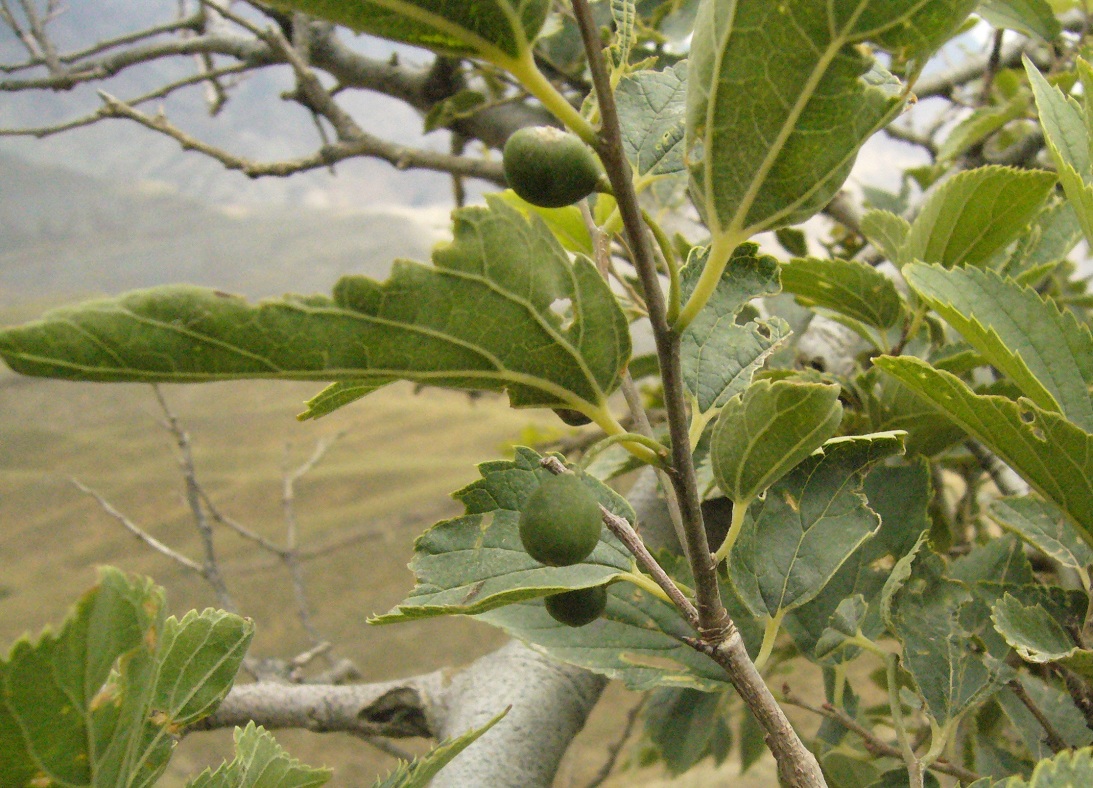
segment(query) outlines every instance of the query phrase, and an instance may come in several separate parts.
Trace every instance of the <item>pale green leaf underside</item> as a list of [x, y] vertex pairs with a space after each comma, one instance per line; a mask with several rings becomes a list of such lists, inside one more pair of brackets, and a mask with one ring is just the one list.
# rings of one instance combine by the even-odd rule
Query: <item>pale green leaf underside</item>
[[815, 597], [854, 551], [881, 526], [880, 517], [870, 508], [862, 489], [867, 469], [886, 457], [903, 451], [902, 433], [886, 433], [833, 439], [768, 490], [763, 500], [751, 508], [729, 561], [729, 574], [734, 586], [754, 614], [772, 616], [806, 604]]
[[[777, 293], [779, 289], [778, 261], [768, 255], [759, 255], [757, 245], [748, 242], [735, 250], [711, 298], [688, 327], [681, 338], [681, 362], [685, 387], [696, 403], [698, 412], [704, 414], [720, 407], [750, 384], [754, 373], [788, 336], [790, 332], [788, 324], [779, 318], [751, 321], [743, 325], [736, 323], [737, 314], [753, 298]], [[689, 298], [703, 270], [708, 252], [706, 248], [695, 248], [680, 274], [682, 299]]]
[[1093, 784], [1093, 747], [1070, 751], [1064, 751], [1052, 758], [1040, 761], [1036, 766], [1030, 779], [1026, 781], [1016, 777], [1012, 777], [1002, 783], [994, 784], [1006, 788], [1074, 788], [1078, 786]]
[[244, 728], [236, 728], [233, 735], [235, 740], [236, 754], [232, 762], [221, 765], [215, 772], [207, 770], [187, 784], [188, 788], [312, 788], [323, 785], [331, 778], [332, 772], [328, 769], [318, 769], [307, 766], [287, 754], [267, 730], [251, 722]]
[[989, 510], [992, 518], [1062, 565], [1079, 572], [1093, 564], [1093, 549], [1083, 541], [1073, 527], [1054, 504], [1028, 496], [1017, 498], [1002, 498], [992, 503]]
[[854, 46], [869, 41], [887, 48], [905, 47], [923, 56], [953, 30], [973, 8], [976, 0], [704, 0], [698, 14], [691, 49], [687, 110], [687, 151], [694, 195], [715, 237], [724, 234], [743, 239], [758, 231], [805, 218], [826, 203], [845, 180], [860, 144], [898, 112], [905, 98], [905, 87]]
[[616, 99], [626, 155], [639, 175], [666, 175], [684, 171], [683, 150], [687, 68], [686, 60], [662, 71], [640, 71], [629, 74], [621, 79], [616, 90]]
[[1076, 101], [1066, 96], [1043, 77], [1035, 66], [1026, 57], [1025, 66], [1034, 94], [1038, 112], [1048, 149], [1055, 164], [1065, 193], [1075, 211], [1087, 241], [1093, 242], [1093, 153], [1085, 114]]
[[[332, 297], [293, 297], [251, 305], [237, 297], [190, 286], [158, 288], [50, 312], [42, 320], [0, 332], [0, 357], [21, 374], [99, 381], [194, 382], [242, 378], [295, 379], [349, 383], [351, 389], [328, 392], [325, 397], [353, 399], [354, 390], [405, 379], [437, 386], [508, 391], [512, 405], [596, 409], [617, 383], [619, 372], [631, 356], [627, 321], [606, 283], [587, 259], [570, 260], [540, 219], [527, 220], [500, 200], [489, 198], [490, 208], [468, 208], [455, 212], [455, 241], [434, 253], [434, 267], [399, 260], [385, 283], [358, 276], [342, 278]], [[565, 301], [569, 314], [557, 314], [551, 305]]]
[[880, 329], [892, 328], [903, 314], [903, 303], [892, 281], [873, 267], [856, 260], [799, 258], [782, 265], [782, 286], [785, 291], [793, 293], [801, 303], [830, 310]]
[[872, 209], [863, 216], [861, 223], [861, 231], [885, 258], [895, 265], [900, 265], [904, 262], [900, 259], [901, 251], [910, 228], [910, 223], [901, 216], [886, 210]]
[[607, 606], [603, 616], [581, 628], [568, 627], [553, 620], [540, 602], [525, 602], [494, 609], [477, 617], [496, 626], [556, 659], [623, 681], [633, 690], [642, 691], [659, 686], [688, 687], [705, 691], [723, 691], [731, 687], [726, 674], [712, 659], [696, 651], [684, 642], [682, 638], [693, 637], [693, 631], [674, 608], [627, 583], [618, 583], [609, 587]]
[[961, 716], [990, 694], [1015, 673], [1002, 663], [988, 660], [974, 648], [973, 633], [966, 628], [962, 614], [974, 599], [965, 585], [942, 575], [944, 567], [942, 560], [928, 549], [920, 549], [902, 562], [900, 581], [890, 592], [891, 582], [885, 588], [889, 610], [886, 619], [903, 645], [902, 663], [913, 677], [930, 715], [942, 726]]
[[1079, 324], [1071, 312], [1063, 311], [1028, 287], [1022, 287], [992, 271], [968, 268], [947, 270], [941, 267], [917, 264], [904, 268], [904, 275], [911, 287], [993, 365], [1009, 376], [1024, 394], [1046, 410], [1059, 410], [1071, 421], [1088, 431], [1093, 429], [1093, 404], [1088, 388], [1093, 381], [1093, 336], [1085, 325]]
[[485, 724], [456, 737], [443, 741], [427, 753], [408, 762], [400, 761], [396, 769], [385, 778], [377, 780], [372, 788], [426, 788], [439, 771], [464, 750], [501, 720], [508, 712], [511, 707], [507, 707]]
[[[417, 539], [411, 566], [418, 583], [406, 599], [390, 612], [371, 620], [380, 624], [444, 615], [481, 613], [489, 609], [568, 590], [598, 586], [634, 568], [634, 558], [604, 526], [598, 545], [582, 563], [566, 567], [550, 567], [538, 562], [526, 553], [519, 538], [519, 512], [526, 498], [550, 473], [539, 466], [540, 455], [530, 449], [519, 448], [513, 461], [490, 462], [478, 466], [482, 478], [454, 495], [467, 507], [464, 516], [439, 523]], [[626, 501], [594, 478], [583, 476], [583, 480], [606, 508], [633, 522], [634, 514]]]
[[1028, 401], [1014, 402], [1003, 397], [978, 395], [958, 378], [911, 357], [882, 357], [874, 360], [875, 365], [893, 375], [914, 391], [939, 407], [970, 434], [986, 445], [1043, 496], [1060, 507], [1079, 528], [1087, 542], [1093, 544], [1093, 436], [1053, 412], [1045, 411]]
[[752, 384], [740, 397], [731, 399], [722, 409], [712, 436], [711, 451], [713, 473], [722, 492], [736, 503], [746, 505], [807, 457], [835, 433], [841, 421], [842, 407], [838, 400], [839, 386], [787, 381], [772, 382], [763, 380]]
[[1005, 597], [992, 607], [991, 619], [996, 629], [1025, 661], [1039, 663], [1058, 661], [1077, 652], [1078, 648], [1059, 623], [1040, 605], [1025, 606], [1015, 597], [1006, 592]]
[[943, 264], [947, 267], [980, 264], [1018, 237], [1034, 217], [1054, 185], [1056, 178], [1053, 173], [996, 166], [985, 166], [957, 174], [939, 186], [929, 197], [912, 224], [901, 253], [901, 259]]
[[163, 618], [163, 592], [146, 579], [128, 577], [115, 569], [101, 569], [99, 583], [78, 602], [58, 633], [47, 631], [35, 642], [24, 636], [0, 664], [0, 761], [5, 785], [28, 785], [36, 775], [63, 785], [105, 785], [152, 786], [165, 767], [177, 739], [176, 730], [211, 713], [231, 686], [254, 630], [250, 621], [219, 611], [191, 612], [181, 621]]
[[1028, 105], [1028, 94], [1024, 93], [1015, 97], [1007, 103], [999, 106], [990, 106], [977, 109], [953, 129], [939, 147], [937, 157], [938, 161], [951, 161], [962, 154], [974, 145], [982, 142], [1008, 123], [1024, 116]]
[[1061, 27], [1050, 5], [1044, 0], [982, 0], [976, 12], [995, 27], [1011, 29], [1029, 35], [1035, 35], [1049, 42], [1057, 38], [1061, 31]]
[[549, 0], [272, 0], [273, 4], [332, 21], [361, 32], [446, 53], [483, 56], [493, 61], [493, 52], [518, 60], [538, 35], [550, 6]]

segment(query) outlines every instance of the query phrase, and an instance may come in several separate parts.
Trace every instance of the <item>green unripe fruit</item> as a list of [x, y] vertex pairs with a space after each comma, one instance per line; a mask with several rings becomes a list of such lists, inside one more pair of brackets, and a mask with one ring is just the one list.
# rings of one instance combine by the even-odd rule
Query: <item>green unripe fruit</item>
[[581, 562], [593, 551], [599, 540], [602, 523], [599, 506], [594, 494], [571, 473], [548, 478], [527, 498], [520, 515], [519, 531], [522, 544], [529, 555], [541, 563], [553, 566], [568, 566]]
[[597, 619], [605, 610], [607, 598], [606, 586], [597, 586], [591, 588], [579, 589], [545, 597], [545, 606], [548, 613], [558, 622], [571, 627], [583, 626]]
[[595, 189], [601, 172], [595, 157], [589, 148], [577, 137], [554, 127], [523, 127], [511, 135], [505, 145], [503, 155], [503, 167], [509, 186], [524, 200], [539, 207], [558, 208], [573, 204], [587, 196]]

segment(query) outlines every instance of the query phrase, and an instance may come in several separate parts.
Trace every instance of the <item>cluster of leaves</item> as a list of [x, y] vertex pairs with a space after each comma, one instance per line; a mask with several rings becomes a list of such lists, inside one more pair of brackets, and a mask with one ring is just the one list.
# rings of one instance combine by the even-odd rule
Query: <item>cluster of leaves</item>
[[[686, 62], [663, 46], [677, 17], [648, 2], [600, 3], [615, 32], [607, 53], [629, 171], [609, 173], [661, 202], [687, 188], [710, 234], [699, 243], [671, 238], [649, 217], [668, 294], [664, 316], [679, 352], [660, 352], [665, 381], [680, 379], [686, 406], [667, 413], [690, 439], [701, 498], [731, 501], [731, 517], [714, 552], [719, 596], [759, 668], [769, 672], [801, 658], [820, 666], [826, 679], [825, 720], [811, 743], [830, 785], [888, 785], [905, 773], [918, 786], [932, 768], [970, 783], [1047, 786], [1093, 782], [1093, 652], [1084, 641], [1093, 558], [1093, 344], [1088, 297], [1067, 258], [1083, 237], [1093, 244], [1093, 71], [1062, 39], [1057, 16], [1044, 2], [989, 2], [980, 11], [992, 22], [1055, 41], [1071, 67], [1045, 77], [1032, 63], [996, 75], [990, 101], [950, 131], [931, 173], [916, 173], [931, 192], [915, 211], [902, 211], [900, 195], [877, 195], [859, 230], [876, 254], [869, 263], [849, 253], [778, 261], [750, 241], [757, 233], [805, 220], [826, 205], [842, 185], [862, 143], [901, 111], [928, 56], [964, 25], [975, 0], [715, 0], [665, 5], [693, 10], [695, 33]], [[573, 410], [595, 423], [622, 459], [589, 464], [587, 483], [609, 514], [636, 526], [633, 509], [605, 483], [636, 466], [668, 463], [665, 430], [638, 439], [626, 432], [609, 399], [633, 367], [630, 323], [652, 309], [632, 277], [620, 277], [618, 296], [579, 207], [539, 210], [508, 194], [454, 212], [454, 240], [425, 264], [399, 261], [387, 282], [346, 276], [330, 296], [293, 297], [257, 304], [199, 288], [159, 288], [60, 310], [0, 334], [0, 356], [18, 372], [81, 380], [185, 382], [257, 377], [329, 381], [303, 416], [319, 417], [395, 380], [506, 392], [513, 406]], [[377, 624], [451, 614], [476, 615], [556, 657], [657, 693], [646, 733], [674, 772], [728, 753], [735, 736], [747, 766], [765, 734], [734, 694], [724, 666], [694, 644], [695, 629], [639, 556], [606, 527], [590, 556], [572, 566], [546, 567], [522, 550], [519, 514], [548, 473], [538, 452], [519, 448], [513, 459], [483, 464], [480, 480], [456, 493], [466, 513], [432, 527], [415, 545], [416, 588]], [[279, 4], [378, 35], [503, 68], [593, 148], [602, 148], [594, 99], [579, 113], [539, 71], [534, 51], [560, 58], [577, 30], [566, 15], [538, 42], [551, 5], [543, 0], [414, 1], [277, 0]], [[857, 337], [859, 353], [843, 374], [806, 368], [794, 354], [796, 339], [817, 315], [835, 321]], [[952, 162], [1022, 134], [1042, 134], [1053, 169], [984, 164], [942, 179]], [[606, 610], [585, 628], [564, 627], [545, 613], [544, 596], [609, 585]], [[1028, 495], [991, 493], [978, 457], [1000, 459], [1032, 488]], [[621, 231], [624, 194], [598, 196], [588, 215], [609, 238]], [[655, 559], [676, 588], [689, 595], [702, 566], [665, 551]], [[875, 683], [851, 686], [847, 666], [857, 660], [876, 661]], [[782, 233], [784, 244], [808, 251], [803, 237]]]

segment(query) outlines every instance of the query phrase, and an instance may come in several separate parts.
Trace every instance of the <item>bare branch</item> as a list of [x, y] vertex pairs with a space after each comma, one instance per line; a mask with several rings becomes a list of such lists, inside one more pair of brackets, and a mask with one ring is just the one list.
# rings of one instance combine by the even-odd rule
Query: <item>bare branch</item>
[[86, 486], [75, 477], [70, 480], [76, 488], [94, 498], [99, 504], [103, 511], [118, 521], [124, 528], [153, 549], [183, 567], [205, 578], [205, 570], [201, 564], [174, 550], [145, 531], [118, 510], [103, 496], [98, 492]]
[[[876, 757], [889, 757], [902, 760], [904, 755], [899, 748], [882, 740], [843, 710], [829, 703], [825, 703], [822, 707], [816, 707], [794, 696], [787, 685], [783, 685], [783, 699], [786, 703], [835, 721], [860, 737], [867, 752]], [[944, 759], [939, 759], [929, 766], [937, 771], [954, 776], [967, 784], [980, 779], [979, 775], [957, 764], [952, 763]]]

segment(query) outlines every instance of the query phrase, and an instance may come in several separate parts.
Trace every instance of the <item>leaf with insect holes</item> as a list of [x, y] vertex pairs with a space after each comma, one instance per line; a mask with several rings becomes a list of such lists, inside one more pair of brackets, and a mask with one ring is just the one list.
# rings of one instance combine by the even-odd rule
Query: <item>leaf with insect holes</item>
[[58, 310], [33, 323], [0, 331], [0, 357], [22, 374], [95, 381], [194, 382], [246, 378], [335, 381], [305, 416], [317, 416], [396, 379], [444, 387], [506, 391], [514, 407], [560, 407], [587, 411], [600, 408], [631, 355], [627, 320], [606, 282], [587, 258], [572, 261], [540, 219], [525, 217], [496, 197], [488, 197], [489, 206], [456, 210], [453, 242], [434, 252], [434, 266], [397, 261], [388, 280], [381, 283], [362, 276], [347, 276], [337, 284], [333, 297], [288, 297], [256, 304], [212, 290], [183, 286], [156, 288]]
[[[780, 318], [755, 319], [743, 324], [737, 323], [737, 316], [750, 300], [779, 290], [778, 263], [772, 256], [758, 254], [757, 244], [745, 243], [735, 250], [710, 300], [683, 333], [680, 350], [684, 386], [694, 400], [698, 414], [713, 413], [750, 384], [753, 375], [790, 334], [789, 325]], [[697, 247], [691, 251], [687, 264], [680, 273], [681, 294], [684, 299], [690, 296], [703, 270], [708, 254], [708, 248]]]
[[944, 562], [920, 540], [916, 549], [899, 562], [884, 589], [882, 601], [884, 619], [903, 646], [902, 664], [912, 676], [923, 699], [929, 716], [943, 727], [974, 708], [1015, 675], [1015, 671], [1003, 663], [979, 652], [972, 636], [963, 622], [962, 611], [975, 600], [963, 584], [944, 576]]
[[705, 0], [699, 7], [692, 40], [688, 79], [686, 149], [693, 195], [715, 239], [723, 233], [742, 240], [762, 230], [801, 221], [828, 203], [845, 179], [861, 144], [899, 112], [907, 97], [907, 87], [877, 64], [862, 45], [868, 42], [923, 57], [943, 42], [974, 8], [977, 0], [783, 0], [779, 2], [738, 2], [734, 0]]
[[502, 65], [507, 60], [517, 60], [524, 56], [542, 28], [551, 5], [549, 0], [377, 0], [272, 0], [272, 4], [338, 23], [354, 30], [447, 54], [478, 56]]
[[1043, 410], [1028, 400], [1012, 401], [999, 395], [977, 395], [960, 379], [915, 358], [902, 357], [880, 357], [874, 360], [876, 366], [895, 377], [914, 392], [942, 409], [950, 418], [1001, 458], [1043, 496], [1057, 505], [1076, 524], [1087, 543], [1093, 544], [1093, 436], [1057, 413]]
[[683, 148], [687, 62], [682, 62], [661, 71], [644, 70], [631, 73], [621, 79], [616, 90], [616, 97], [625, 153], [639, 175], [667, 175], [684, 171]]

